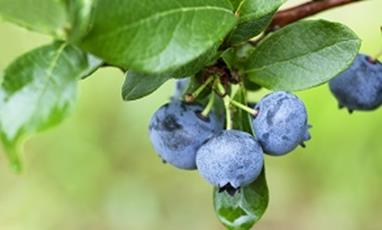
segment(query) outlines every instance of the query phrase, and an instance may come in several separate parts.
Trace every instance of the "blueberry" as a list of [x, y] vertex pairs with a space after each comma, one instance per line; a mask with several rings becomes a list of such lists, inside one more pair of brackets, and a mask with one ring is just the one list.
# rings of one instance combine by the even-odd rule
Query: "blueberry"
[[261, 147], [254, 137], [245, 132], [234, 130], [224, 130], [221, 134], [216, 136], [200, 147], [197, 153], [197, 157], [196, 161], [199, 172], [203, 178], [213, 185], [225, 189], [236, 189], [254, 182], [260, 174], [263, 167], [263, 152]]
[[208, 117], [204, 117], [200, 114], [203, 109], [203, 107], [197, 104], [187, 104], [178, 100], [175, 100], [163, 106], [154, 114], [150, 122], [149, 133], [152, 144], [156, 151], [164, 161], [177, 167], [183, 169], [196, 169], [196, 151], [205, 142], [216, 134], [221, 132], [223, 126], [212, 111]]
[[173, 96], [174, 99], [180, 99], [182, 97], [186, 90], [190, 82], [190, 78], [182, 78], [184, 79], [180, 79], [176, 80], [175, 84], [175, 88]]
[[329, 82], [330, 89], [339, 102], [339, 108], [347, 107], [350, 113], [355, 110], [366, 111], [377, 109], [382, 103], [382, 63], [373, 60], [369, 57], [363, 54], [359, 54], [350, 68]]
[[286, 92], [281, 91], [272, 93], [263, 98], [256, 106], [255, 109], [259, 111], [257, 115], [253, 120], [253, 127], [256, 133], [256, 137], [260, 143], [265, 153], [272, 155], [283, 155], [288, 153], [295, 149], [299, 145], [305, 146], [303, 141], [307, 141], [310, 139], [310, 135], [308, 131], [309, 127], [307, 123], [307, 111], [302, 101], [294, 95]]

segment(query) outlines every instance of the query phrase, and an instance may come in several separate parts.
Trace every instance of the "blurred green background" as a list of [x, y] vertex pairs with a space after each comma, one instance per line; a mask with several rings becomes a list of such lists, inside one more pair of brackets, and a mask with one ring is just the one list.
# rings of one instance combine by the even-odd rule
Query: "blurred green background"
[[[223, 228], [215, 217], [212, 205], [212, 188], [200, 178], [197, 172], [180, 171], [162, 163], [152, 150], [147, 133], [148, 122], [152, 113], [162, 104], [168, 100], [172, 92], [173, 82], [168, 83], [155, 93], [141, 101], [125, 103], [121, 99], [120, 92], [123, 76], [117, 69], [102, 69], [93, 76], [82, 82], [76, 110], [62, 125], [34, 137], [26, 143], [23, 159], [25, 169], [21, 175], [13, 175], [0, 149], [0, 230], [41, 230], [112, 229], [147, 230], [152, 229], [181, 230], [218, 230]], [[298, 93], [308, 106], [313, 138], [306, 149], [299, 149], [292, 154], [281, 158], [266, 157], [267, 174], [271, 198], [270, 206], [262, 221], [254, 228], [259, 230], [282, 229], [304, 230], [333, 229], [339, 230], [382, 229], [382, 110], [370, 113], [357, 112], [350, 116], [346, 111], [337, 109], [337, 103], [328, 90], [327, 84], [314, 89]], [[342, 22], [354, 29], [363, 40], [362, 52], [376, 54], [382, 47], [382, 37], [379, 28], [382, 24], [382, 0], [371, 0], [323, 13], [319, 17]], [[0, 22], [0, 69], [4, 69], [13, 59], [32, 48], [47, 43], [50, 38], [24, 30], [4, 22]], [[258, 99], [265, 91], [252, 96]], [[289, 1], [290, 5], [302, 1]]]

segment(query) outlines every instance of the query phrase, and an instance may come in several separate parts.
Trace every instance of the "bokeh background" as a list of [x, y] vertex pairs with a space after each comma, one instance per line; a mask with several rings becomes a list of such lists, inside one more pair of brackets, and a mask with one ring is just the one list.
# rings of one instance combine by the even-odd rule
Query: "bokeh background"
[[[147, 135], [148, 122], [152, 114], [159, 106], [167, 101], [172, 92], [173, 82], [169, 82], [149, 97], [136, 102], [122, 103], [120, 92], [123, 76], [117, 69], [103, 69], [81, 83], [77, 108], [65, 122], [56, 128], [35, 136], [27, 141], [23, 158], [25, 168], [21, 176], [12, 173], [0, 148], [0, 230], [72, 230], [82, 229], [105, 230], [146, 230], [155, 229], [178, 230], [223, 230], [215, 216], [212, 205], [212, 188], [200, 178], [197, 172], [180, 171], [162, 163], [154, 153]], [[281, 158], [266, 157], [267, 173], [271, 199], [268, 211], [255, 229], [262, 230], [307, 230], [335, 229], [340, 230], [382, 230], [382, 110], [369, 113], [357, 112], [352, 115], [343, 110], [338, 110], [336, 102], [329, 92], [327, 84], [314, 89], [298, 93], [308, 106], [313, 138], [306, 149], [299, 149], [292, 154]], [[382, 47], [382, 36], [379, 28], [382, 24], [382, 0], [371, 0], [322, 13], [318, 17], [345, 23], [357, 32], [363, 40], [362, 52], [376, 54]], [[13, 59], [32, 48], [49, 42], [49, 38], [0, 21], [0, 69], [4, 69]], [[252, 96], [258, 98], [267, 92], [263, 91]], [[291, 5], [302, 1], [288, 1]]]

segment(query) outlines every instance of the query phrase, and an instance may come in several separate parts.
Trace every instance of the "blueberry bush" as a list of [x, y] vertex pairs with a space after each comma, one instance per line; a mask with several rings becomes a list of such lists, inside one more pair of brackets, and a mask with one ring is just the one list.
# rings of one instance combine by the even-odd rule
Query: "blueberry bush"
[[[53, 42], [28, 52], [16, 59], [2, 72], [0, 91], [0, 138], [12, 168], [17, 172], [22, 169], [20, 157], [23, 140], [31, 135], [58, 124], [71, 112], [75, 103], [78, 84], [99, 69], [105, 67], [119, 68], [126, 76], [121, 95], [124, 101], [138, 100], [152, 93], [170, 79], [177, 79], [174, 93], [169, 102], [165, 102], [152, 117], [149, 126], [149, 137], [155, 150], [163, 162], [180, 169], [197, 170], [204, 179], [214, 187], [213, 200], [215, 210], [220, 221], [229, 229], [247, 230], [260, 220], [266, 210], [269, 201], [264, 162], [264, 155], [279, 156], [287, 154], [311, 139], [309, 131], [311, 127], [304, 103], [291, 92], [309, 89], [329, 82], [329, 88], [338, 101], [340, 108], [346, 107], [350, 112], [375, 110], [382, 105], [382, 65], [378, 60], [379, 54], [367, 55], [359, 53], [361, 42], [355, 33], [344, 24], [323, 20], [304, 20], [310, 16], [329, 9], [354, 3], [362, 4], [360, 0], [314, 0], [288, 9], [280, 9], [286, 0], [44, 0], [0, 0], [0, 18], [30, 30], [50, 35]], [[248, 101], [248, 93], [256, 93], [260, 88], [272, 91], [259, 101]]]

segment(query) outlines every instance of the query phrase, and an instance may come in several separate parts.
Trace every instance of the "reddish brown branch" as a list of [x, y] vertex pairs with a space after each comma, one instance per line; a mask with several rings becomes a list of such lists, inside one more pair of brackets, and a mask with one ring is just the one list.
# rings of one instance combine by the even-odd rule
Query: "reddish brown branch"
[[314, 0], [316, 1], [311, 1], [285, 10], [279, 11], [274, 17], [268, 31], [271, 31], [280, 28], [297, 21], [306, 17], [311, 16], [326, 10], [345, 5], [353, 3], [363, 1], [361, 0], [324, 0], [318, 1], [320, 0]]

